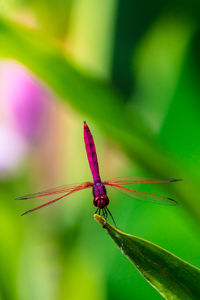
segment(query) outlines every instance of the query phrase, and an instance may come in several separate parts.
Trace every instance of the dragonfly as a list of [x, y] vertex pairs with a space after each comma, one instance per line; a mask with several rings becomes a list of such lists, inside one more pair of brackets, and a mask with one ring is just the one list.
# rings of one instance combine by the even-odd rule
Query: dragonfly
[[110, 180], [102, 181], [100, 177], [99, 167], [95, 145], [93, 137], [91, 132], [86, 122], [84, 122], [84, 141], [88, 160], [90, 168], [93, 178], [93, 182], [86, 182], [67, 185], [61, 186], [55, 188], [32, 194], [30, 194], [20, 197], [19, 197], [14, 200], [24, 200], [37, 198], [50, 197], [54, 197], [54, 199], [47, 202], [41, 205], [31, 209], [23, 213], [22, 216], [28, 214], [48, 205], [52, 204], [76, 192], [90, 188], [92, 189], [93, 195], [93, 203], [96, 208], [95, 214], [102, 215], [106, 220], [109, 214], [112, 219], [114, 224], [116, 224], [112, 215], [108, 208], [109, 200], [106, 189], [107, 186], [111, 187], [136, 199], [140, 200], [147, 201], [169, 205], [174, 205], [178, 203], [175, 200], [171, 198], [150, 193], [133, 189], [125, 186], [130, 185], [150, 183], [160, 183], [177, 182], [183, 179], [168, 178], [164, 179], [164, 178], [134, 177], [118, 177]]

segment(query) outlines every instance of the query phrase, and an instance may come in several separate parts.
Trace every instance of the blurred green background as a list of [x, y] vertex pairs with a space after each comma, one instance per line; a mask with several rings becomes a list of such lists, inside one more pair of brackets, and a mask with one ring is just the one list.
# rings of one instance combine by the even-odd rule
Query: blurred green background
[[33, 214], [21, 217], [22, 212], [42, 203], [34, 200], [18, 202], [12, 200], [17, 196], [64, 184], [92, 180], [85, 152], [83, 137], [83, 121], [87, 120], [94, 137], [103, 179], [120, 176], [139, 176], [184, 178], [183, 182], [161, 185], [147, 185], [137, 187], [142, 190], [170, 196], [179, 202], [179, 206], [171, 207], [141, 202], [109, 190], [110, 208], [119, 228], [157, 244], [200, 268], [200, 241], [199, 237], [200, 223], [200, 116], [200, 45], [199, 41], [200, 5], [198, 1], [172, 1], [74, 0], [0, 0], [0, 205], [0, 300], [65, 300], [89, 299], [93, 300], [132, 299], [163, 299], [160, 295], [146, 282], [93, 219], [92, 191], [83, 191]]

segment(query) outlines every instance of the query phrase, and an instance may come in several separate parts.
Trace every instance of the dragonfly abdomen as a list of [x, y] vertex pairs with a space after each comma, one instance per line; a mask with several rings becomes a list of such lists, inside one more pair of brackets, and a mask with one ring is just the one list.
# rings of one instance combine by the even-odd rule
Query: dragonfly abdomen
[[87, 155], [89, 164], [93, 177], [94, 183], [102, 181], [100, 179], [98, 162], [97, 157], [94, 141], [91, 133], [85, 121], [84, 124], [84, 138]]

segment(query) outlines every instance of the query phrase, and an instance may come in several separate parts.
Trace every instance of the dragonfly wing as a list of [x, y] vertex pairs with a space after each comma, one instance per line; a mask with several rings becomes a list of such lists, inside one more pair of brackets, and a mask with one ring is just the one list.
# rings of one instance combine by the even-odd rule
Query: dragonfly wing
[[61, 187], [53, 189], [38, 193], [34, 194], [30, 194], [23, 197], [16, 198], [16, 200], [19, 200], [30, 199], [45, 196], [51, 196], [55, 194], [62, 193], [64, 193], [65, 194], [57, 198], [47, 202], [41, 205], [29, 210], [22, 214], [22, 216], [26, 214], [30, 213], [43, 207], [51, 204], [73, 193], [87, 188], [91, 188], [93, 185], [94, 184], [90, 182], [86, 182], [78, 185], [77, 184], [72, 186], [73, 185], [62, 187]]
[[36, 198], [43, 197], [47, 197], [58, 194], [69, 193], [72, 191], [77, 190], [77, 191], [81, 189], [92, 187], [94, 185], [90, 182], [83, 182], [85, 183], [80, 183], [65, 185], [57, 187], [39, 192], [31, 194], [28, 194], [21, 197], [15, 198], [15, 200], [24, 200]]
[[166, 197], [150, 193], [139, 191], [124, 187], [113, 184], [104, 184], [110, 186], [120, 191], [121, 192], [126, 194], [133, 198], [144, 201], [153, 202], [166, 205], [176, 205], [177, 203], [176, 201], [171, 198]]
[[183, 179], [167, 178], [158, 178], [140, 177], [118, 177], [102, 182], [105, 184], [109, 184], [124, 185], [135, 184], [152, 183], [164, 183], [180, 181]]

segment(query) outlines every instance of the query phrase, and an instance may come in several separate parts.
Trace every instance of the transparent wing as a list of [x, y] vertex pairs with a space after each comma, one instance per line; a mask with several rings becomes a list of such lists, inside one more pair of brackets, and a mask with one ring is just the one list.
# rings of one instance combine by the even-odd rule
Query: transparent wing
[[120, 191], [121, 192], [126, 194], [133, 198], [140, 200], [145, 201], [153, 202], [166, 205], [176, 205], [177, 203], [176, 201], [171, 198], [166, 197], [150, 193], [139, 191], [124, 187], [113, 184], [105, 183], [104, 184], [112, 187]]
[[75, 189], [79, 190], [81, 187], [81, 189], [86, 188], [92, 187], [94, 185], [90, 182], [85, 182], [83, 183], [78, 183], [66, 185], [61, 186], [49, 189], [39, 192], [31, 194], [28, 194], [21, 197], [15, 198], [15, 200], [23, 200], [35, 198], [42, 197], [46, 197], [58, 194], [67, 193], [68, 193], [75, 190]]
[[23, 215], [34, 211], [39, 209], [43, 207], [51, 204], [73, 193], [87, 188], [91, 188], [93, 185], [93, 183], [91, 182], [83, 182], [85, 183], [74, 184], [70, 185], [62, 186], [55, 188], [32, 194], [30, 194], [20, 197], [14, 199], [17, 200], [23, 200], [36, 198], [41, 197], [49, 197], [53, 195], [60, 194], [64, 194], [64, 195], [45, 203], [30, 210], [29, 210], [22, 214]]
[[164, 183], [180, 181], [183, 179], [167, 178], [158, 178], [140, 177], [118, 177], [116, 178], [112, 178], [114, 179], [107, 180], [104, 182], [102, 183], [107, 184], [125, 185], [134, 184], [153, 183]]

